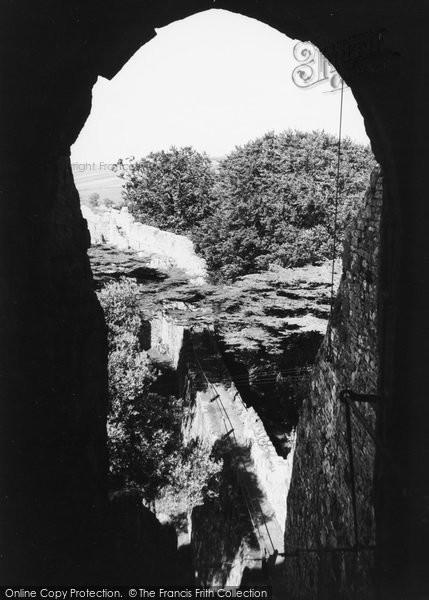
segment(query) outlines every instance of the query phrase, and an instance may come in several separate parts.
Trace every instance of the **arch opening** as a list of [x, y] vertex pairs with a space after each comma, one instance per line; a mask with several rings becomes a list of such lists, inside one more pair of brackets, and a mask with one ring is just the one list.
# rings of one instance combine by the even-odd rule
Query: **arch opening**
[[[272, 31], [258, 22], [252, 22], [247, 31], [247, 38], [237, 33], [241, 23], [248, 21], [244, 17], [223, 15], [222, 11], [212, 11], [208, 14], [199, 13], [198, 19], [189, 18], [179, 24], [170, 46], [164, 41], [165, 50], [161, 50], [162, 35], [147, 44], [151, 47], [145, 55], [142, 51], [116, 77], [119, 83], [105, 85], [95, 92], [93, 103], [93, 115], [103, 100], [109, 106], [108, 88], [112, 87], [114, 110], [105, 110], [104, 118], [89, 117], [87, 137], [77, 141], [72, 151], [75, 179], [81, 165], [87, 168], [91, 179], [89, 187], [81, 187], [82, 195], [95, 191], [93, 168], [98, 164], [104, 169], [116, 159], [120, 152], [124, 156], [131, 154], [140, 157], [151, 152], [150, 159], [152, 165], [161, 155], [164, 161], [171, 155], [171, 146], [196, 146], [199, 152], [209, 149], [209, 154], [216, 156], [217, 171], [223, 163], [221, 154], [234, 155], [233, 145], [250, 148], [249, 152], [255, 155], [252, 176], [255, 180], [255, 170], [268, 167], [257, 159], [260, 152], [284, 153], [288, 144], [293, 146], [297, 141], [292, 133], [286, 134], [286, 139], [278, 132], [289, 127], [308, 130], [319, 128], [330, 131], [332, 137], [319, 133], [320, 139], [309, 136], [309, 149], [301, 148], [298, 143], [295, 149], [297, 155], [302, 152], [308, 156], [325, 144], [330, 147], [331, 157], [311, 157], [309, 161], [326, 160], [332, 165], [322, 176], [326, 176], [332, 185], [326, 193], [326, 201], [332, 205], [327, 219], [333, 219], [333, 204], [335, 183], [338, 139], [333, 139], [332, 134], [338, 134], [340, 95], [338, 76], [314, 46], [312, 68], [316, 74], [308, 83], [308, 74], [299, 72], [309, 64], [302, 61], [302, 55], [309, 51], [309, 45], [297, 45], [298, 41], [284, 40], [282, 35], [274, 36]], [[247, 358], [253, 373], [246, 376], [252, 385], [239, 374], [234, 380], [245, 399], [256, 407], [269, 434], [278, 451], [286, 457], [290, 451], [289, 436], [296, 427], [296, 406], [286, 407], [289, 417], [286, 430], [279, 429], [274, 420], [287, 418], [278, 407], [283, 395], [296, 395], [296, 379], [298, 370], [304, 371], [309, 362], [313, 362], [317, 347], [322, 335], [320, 327], [312, 331], [310, 325], [309, 334], [304, 334], [300, 349], [298, 333], [283, 332], [284, 341], [287, 351], [277, 366], [272, 364], [272, 357], [268, 356], [256, 359], [260, 364], [252, 365], [251, 352]], [[185, 230], [174, 220], [161, 219], [161, 210], [170, 210], [159, 203], [152, 212], [136, 210], [136, 195], [128, 192], [128, 203], [138, 221], [192, 237], [195, 233], [195, 223], [187, 223]], [[363, 127], [352, 122], [351, 115], [356, 115], [359, 110], [353, 104], [351, 92], [348, 88], [343, 94], [348, 117], [343, 124], [343, 152], [346, 154], [347, 170], [350, 166], [350, 151], [355, 161], [359, 148], [346, 139], [352, 124], [355, 137], [357, 132], [361, 141], [366, 139]], [[274, 326], [265, 323], [267, 332], [279, 326], [278, 312], [291, 313], [295, 311], [283, 306], [274, 306], [273, 299], [267, 296], [267, 287], [272, 283], [266, 279], [262, 301], [265, 321], [272, 315]], [[139, 177], [150, 178], [154, 176], [149, 167], [142, 159], [139, 168], [133, 170], [133, 160], [128, 164], [120, 163], [129, 191]], [[108, 140], [116, 137], [115, 132], [119, 138], [118, 145], [121, 149], [112, 151], [101, 160], [94, 151], [94, 138], [100, 138], [96, 152], [105, 151], [111, 144]], [[217, 316], [217, 321], [226, 321], [220, 328], [221, 337], [228, 339], [228, 317], [228, 306], [221, 317]], [[304, 363], [296, 366], [290, 358], [293, 352], [307, 354], [303, 349], [307, 344], [310, 355], [303, 358]], [[235, 278], [260, 270], [253, 261], [235, 273]], [[217, 46], [214, 51], [206, 52], [204, 47], [217, 42], [222, 34], [222, 47]], [[287, 384], [279, 385], [274, 381], [282, 372], [286, 371]], [[181, 297], [189, 296], [189, 289], [175, 291], [175, 303]], [[272, 79], [289, 79], [289, 85], [275, 87]], [[252, 47], [247, 40], [259, 39], [260, 47], [252, 54]], [[237, 348], [232, 347], [232, 358], [228, 361], [233, 368], [237, 360]], [[92, 222], [94, 218], [85, 208], [84, 216], [91, 220], [91, 232], [98, 236]], [[275, 59], [277, 53], [291, 58], [285, 65]], [[119, 126], [113, 133], [108, 129], [118, 114]], [[233, 287], [219, 290], [219, 297], [234, 293]], [[295, 168], [283, 171], [290, 177], [293, 171], [303, 169], [298, 159]], [[241, 352], [249, 341], [243, 332], [235, 332], [235, 337], [243, 334]], [[143, 93], [140, 97], [136, 82], [138, 78], [144, 82]], [[322, 314], [323, 300], [319, 297], [319, 306], [314, 313]], [[304, 85], [317, 85], [319, 77], [319, 88], [301, 90]], [[270, 395], [276, 398], [269, 411], [267, 399]], [[287, 266], [291, 262], [282, 264], [280, 258], [273, 256], [273, 261], [277, 260], [279, 267]], [[169, 172], [158, 169], [158, 176], [169, 177]], [[210, 298], [211, 291], [206, 298], [208, 302], [216, 302], [219, 310], [219, 300]], [[249, 306], [250, 297], [244, 296], [239, 301]], [[238, 79], [241, 70], [248, 78], [241, 78], [237, 84], [232, 77]], [[330, 263], [324, 276], [327, 282], [330, 277]], [[197, 31], [196, 40], [189, 41], [192, 31]], [[295, 292], [284, 290], [283, 297], [292, 296]], [[324, 332], [326, 325], [323, 321], [327, 314], [326, 310], [320, 325]], [[366, 183], [353, 200], [363, 195]], [[325, 229], [324, 237], [332, 236], [332, 230]], [[182, 51], [181, 44], [184, 38], [189, 44]], [[321, 191], [311, 190], [306, 195], [318, 195]], [[233, 222], [239, 217], [237, 212], [228, 219]], [[157, 188], [157, 194], [164, 194], [169, 190]], [[207, 293], [203, 287], [198, 290], [200, 297]], [[156, 52], [161, 53], [159, 66], [156, 62]], [[321, 262], [315, 257], [309, 257], [308, 262]], [[202, 48], [197, 61], [195, 54], [198, 47]], [[308, 306], [297, 310], [308, 314]], [[268, 51], [262, 52], [263, 44], [269, 45]], [[173, 88], [175, 94], [173, 102], [169, 94]], [[330, 249], [324, 257], [328, 260], [332, 253]], [[279, 285], [279, 269], [274, 277]], [[238, 60], [234, 54], [238, 47], [240, 51]], [[212, 25], [212, 30], [208, 29], [204, 19]], [[198, 532], [197, 521], [193, 526], [193, 531]], [[266, 136], [266, 130], [278, 130]], [[157, 93], [150, 97], [153, 88], [157, 88]], [[264, 121], [262, 112], [271, 117]], [[286, 195], [286, 191], [279, 188], [279, 194]], [[227, 67], [226, 54], [232, 65]], [[234, 29], [235, 40], [228, 29]], [[274, 195], [269, 200], [272, 204], [276, 201]], [[232, 236], [233, 231], [227, 231], [225, 236]], [[260, 341], [256, 337], [252, 342], [257, 345]], [[312, 171], [308, 160], [306, 170]], [[247, 318], [249, 322], [251, 311], [247, 310]], [[232, 118], [228, 121], [229, 115], [224, 111], [230, 111]], [[267, 184], [259, 194], [269, 189]], [[284, 236], [284, 232], [277, 232], [276, 236]], [[155, 302], [150, 294], [150, 306]], [[288, 439], [284, 449], [283, 437]], [[100, 198], [102, 205], [104, 193], [101, 192]], [[130, 140], [130, 126], [134, 130]], [[301, 329], [296, 323], [291, 328]], [[163, 305], [165, 310], [166, 302], [164, 293]], [[301, 245], [301, 252], [305, 254], [305, 248]], [[216, 86], [221, 89], [216, 96]], [[234, 105], [234, 95], [239, 101]], [[190, 61], [191, 67], [183, 68]], [[184, 325], [191, 327], [191, 320]], [[201, 73], [203, 69], [207, 70], [205, 76]], [[324, 304], [329, 304], [329, 293], [327, 299]], [[141, 115], [146, 110], [149, 116]], [[111, 207], [104, 202], [109, 212]], [[307, 542], [308, 547], [316, 542]], [[185, 112], [189, 104], [192, 109]], [[156, 74], [152, 81], [151, 72]], [[260, 88], [265, 92], [258, 95]], [[92, 154], [82, 155], [90, 150]], [[119, 243], [125, 242], [119, 236]], [[308, 284], [312, 286], [311, 275]], [[95, 212], [104, 210], [97, 207]], [[295, 117], [287, 119], [291, 113]], [[133, 174], [128, 175], [128, 167]], [[181, 326], [185, 322], [181, 316]], [[120, 94], [122, 103], [117, 100]], [[279, 551], [284, 552], [283, 544]], [[247, 64], [242, 59], [246, 56]], [[253, 137], [254, 145], [250, 146]], [[342, 165], [345, 174], [346, 166]], [[264, 270], [268, 272], [266, 263]]]

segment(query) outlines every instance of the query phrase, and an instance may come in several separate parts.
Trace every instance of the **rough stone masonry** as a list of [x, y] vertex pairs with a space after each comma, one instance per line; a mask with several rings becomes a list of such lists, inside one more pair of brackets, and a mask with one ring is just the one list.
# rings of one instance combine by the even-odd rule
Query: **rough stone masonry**
[[[318, 354], [312, 375], [308, 397], [304, 403], [299, 423], [292, 479], [288, 500], [287, 524], [285, 537], [286, 557], [286, 574], [291, 598], [298, 600], [333, 598], [365, 600], [373, 597], [371, 574], [374, 558], [371, 547], [375, 542], [373, 499], [374, 442], [360, 422], [352, 414], [352, 435], [357, 503], [358, 540], [362, 549], [356, 553], [351, 487], [350, 463], [346, 435], [345, 406], [339, 399], [340, 391], [347, 389], [363, 394], [376, 394], [378, 377], [377, 294], [379, 258], [379, 229], [382, 201], [382, 176], [377, 168], [372, 174], [370, 186], [361, 211], [350, 229], [344, 244], [343, 271], [338, 294], [334, 304], [326, 335]], [[373, 408], [365, 404], [359, 404], [369, 427], [375, 431], [375, 416]]]

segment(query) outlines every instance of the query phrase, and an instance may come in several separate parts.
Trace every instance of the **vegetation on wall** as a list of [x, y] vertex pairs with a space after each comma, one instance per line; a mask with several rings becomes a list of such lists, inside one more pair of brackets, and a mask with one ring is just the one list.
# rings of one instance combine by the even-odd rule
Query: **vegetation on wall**
[[151, 393], [151, 386], [158, 374], [147, 353], [141, 349], [140, 340], [143, 318], [139, 304], [139, 287], [133, 280], [124, 278], [119, 282], [109, 283], [98, 294], [103, 308], [108, 328], [109, 359], [108, 364], [110, 405], [107, 426], [111, 476], [117, 487], [136, 487], [140, 489], [147, 501], [153, 501], [167, 485], [172, 487], [176, 493], [183, 493], [190, 506], [198, 504], [210, 489], [211, 480], [222, 467], [198, 444], [184, 446], [182, 442], [181, 425], [184, 414], [183, 402], [175, 397]]
[[[289, 267], [317, 264], [332, 257], [334, 229], [338, 142], [335, 137], [323, 132], [306, 133], [290, 130], [280, 134], [269, 133], [234, 150], [213, 169], [207, 156], [189, 148], [171, 148], [169, 152], [156, 152], [139, 161], [133, 161], [121, 173], [125, 180], [124, 197], [133, 215], [142, 222], [190, 236], [196, 244], [197, 251], [205, 258], [214, 279], [232, 280], [241, 275], [266, 269], [271, 264]], [[345, 139], [342, 145], [341, 172], [339, 183], [338, 225], [337, 234], [340, 241], [359, 206], [368, 184], [369, 175], [375, 164], [370, 148]], [[341, 254], [341, 244], [337, 244], [337, 255]], [[121, 161], [116, 168], [121, 172]]]

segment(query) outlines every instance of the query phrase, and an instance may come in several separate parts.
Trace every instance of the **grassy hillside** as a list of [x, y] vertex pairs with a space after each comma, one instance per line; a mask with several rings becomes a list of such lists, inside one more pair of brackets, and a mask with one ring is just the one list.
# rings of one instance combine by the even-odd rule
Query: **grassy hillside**
[[103, 168], [103, 163], [81, 163], [72, 163], [73, 174], [76, 186], [80, 196], [81, 202], [86, 203], [90, 195], [94, 193], [99, 194], [101, 201], [105, 198], [109, 198], [116, 204], [123, 204], [122, 193], [123, 180], [116, 176], [112, 171], [107, 168]]

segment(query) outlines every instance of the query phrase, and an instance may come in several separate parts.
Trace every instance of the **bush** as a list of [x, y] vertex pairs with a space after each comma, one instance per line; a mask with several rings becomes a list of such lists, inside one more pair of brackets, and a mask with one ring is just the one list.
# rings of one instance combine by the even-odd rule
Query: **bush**
[[199, 153], [189, 147], [178, 149], [173, 147], [168, 151], [153, 152], [140, 160], [131, 159], [127, 164], [127, 169], [123, 170], [123, 161], [119, 160], [114, 170], [125, 179], [124, 190], [124, 199], [130, 211], [136, 219], [143, 223], [159, 227], [180, 234], [187, 234], [207, 216], [210, 206], [210, 197], [214, 182], [214, 173], [211, 167], [211, 162], [207, 155]]
[[124, 278], [120, 282], [107, 284], [98, 295], [103, 308], [108, 329], [109, 358], [108, 363], [109, 387], [109, 409], [107, 425], [110, 462], [110, 473], [113, 479], [122, 486], [139, 488], [148, 502], [154, 500], [165, 486], [173, 486], [175, 492], [190, 501], [198, 501], [207, 486], [207, 482], [217, 471], [217, 464], [208, 457], [206, 450], [197, 444], [184, 448], [182, 443], [181, 426], [184, 415], [183, 402], [172, 396], [164, 396], [150, 392], [157, 374], [147, 353], [141, 350], [139, 338], [143, 322], [139, 301], [139, 287], [134, 281]]
[[97, 207], [99, 204], [100, 195], [97, 193], [93, 193], [89, 196], [88, 201], [88, 205], [91, 207]]
[[183, 521], [186, 521], [186, 515], [190, 513], [194, 507], [203, 504], [208, 499], [218, 498], [221, 481], [221, 475], [223, 468], [223, 459], [215, 457], [213, 452], [206, 446], [198, 441], [194, 441], [187, 446], [182, 448], [171, 474], [171, 482], [162, 491], [157, 500], [157, 510], [167, 514], [176, 524], [179, 529], [183, 526]]
[[[288, 131], [278, 135], [270, 133], [235, 150], [220, 163], [214, 203], [210, 215], [194, 232], [197, 249], [204, 257], [212, 274], [219, 279], [233, 279], [238, 276], [268, 268], [271, 263], [286, 267], [314, 264], [332, 258], [336, 186], [337, 141], [334, 137], [322, 132], [305, 133]], [[369, 175], [375, 164], [369, 148], [345, 140], [343, 145], [337, 227], [337, 240], [341, 241], [347, 228], [360, 205], [369, 180]], [[341, 243], [337, 244], [337, 257], [341, 252]]]
[[[132, 160], [128, 169], [121, 172], [125, 180], [125, 200], [136, 219], [155, 226], [190, 236], [195, 243], [197, 252], [203, 256], [214, 279], [229, 280], [248, 273], [267, 269], [270, 264], [291, 267], [317, 263], [332, 258], [337, 171], [337, 138], [323, 132], [306, 133], [290, 130], [280, 134], [269, 133], [236, 149], [220, 162], [217, 171], [213, 170], [207, 156], [190, 148], [172, 149], [168, 152], [156, 152], [139, 161]], [[375, 161], [369, 148], [343, 139], [337, 227], [337, 237], [339, 242], [361, 203]], [[342, 252], [341, 243], [337, 243], [337, 257]], [[115, 168], [121, 170], [122, 160]]]
[[141, 310], [139, 306], [139, 288], [137, 284], [134, 280], [127, 278], [122, 278], [120, 282], [109, 283], [99, 292], [98, 297], [103, 308], [108, 330], [108, 334], [109, 350], [117, 346], [119, 336], [123, 334], [133, 335], [136, 339], [135, 342], [138, 343], [138, 338], [142, 325], [142, 317]]
[[109, 209], [113, 207], [115, 203], [114, 202], [114, 201], [109, 198], [104, 198], [102, 201], [102, 203], [105, 207]]
[[194, 441], [182, 449], [181, 456], [174, 466], [171, 479], [172, 481], [171, 486], [177, 498], [183, 498], [188, 508], [204, 503], [204, 499], [216, 496], [217, 478], [222, 469], [223, 462], [212, 457], [210, 449], [205, 445], [197, 441]]

